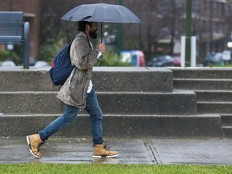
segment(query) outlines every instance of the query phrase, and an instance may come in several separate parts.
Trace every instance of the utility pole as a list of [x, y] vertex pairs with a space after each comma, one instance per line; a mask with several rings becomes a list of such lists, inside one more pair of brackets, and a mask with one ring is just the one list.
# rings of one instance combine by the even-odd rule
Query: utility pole
[[[122, 38], [122, 24], [118, 24], [117, 37], [117, 48], [118, 54], [119, 54], [121, 50]], [[118, 5], [122, 5], [122, 0], [118, 0]]]
[[213, 51], [213, 43], [214, 41], [213, 36], [214, 30], [213, 32], [214, 25], [213, 20], [214, 16], [212, 15], [214, 14], [213, 7], [213, 3], [215, 2], [211, 1], [210, 2], [210, 39], [209, 48], [209, 52], [212, 53]]
[[185, 56], [185, 65], [186, 67], [190, 66], [191, 50], [191, 38], [192, 32], [191, 34], [192, 20], [192, 0], [186, 0], [186, 20], [185, 27], [186, 39]]
[[10, 11], [14, 10], [12, 8], [12, 0], [9, 0], [9, 11]]
[[176, 0], [172, 0], [172, 13], [173, 11], [172, 16], [173, 14], [172, 20], [171, 35], [170, 52], [171, 56], [173, 53], [174, 44], [176, 29]]

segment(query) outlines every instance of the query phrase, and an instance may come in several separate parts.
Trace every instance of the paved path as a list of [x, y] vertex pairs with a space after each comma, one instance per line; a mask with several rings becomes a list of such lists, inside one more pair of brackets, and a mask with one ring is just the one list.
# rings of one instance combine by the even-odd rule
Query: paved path
[[150, 138], [138, 139], [105, 139], [106, 144], [109, 144], [112, 148], [112, 150], [116, 150], [120, 152], [120, 156], [115, 159], [92, 159], [92, 146], [90, 138], [51, 138], [40, 148], [44, 156], [42, 159], [36, 159], [30, 154], [24, 137], [11, 138], [3, 137], [0, 140], [0, 163], [32, 163], [36, 162], [47, 163], [99, 163], [122, 164], [219, 164], [232, 165], [232, 139], [218, 139], [214, 138], [206, 139], [160, 139], [158, 138], [154, 139]]

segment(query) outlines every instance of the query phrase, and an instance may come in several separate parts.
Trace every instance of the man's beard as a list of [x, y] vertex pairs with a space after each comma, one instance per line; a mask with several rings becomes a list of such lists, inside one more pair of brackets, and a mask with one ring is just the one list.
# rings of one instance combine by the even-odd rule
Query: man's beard
[[97, 30], [93, 30], [95, 31], [90, 31], [89, 34], [92, 39], [96, 39], [97, 37]]

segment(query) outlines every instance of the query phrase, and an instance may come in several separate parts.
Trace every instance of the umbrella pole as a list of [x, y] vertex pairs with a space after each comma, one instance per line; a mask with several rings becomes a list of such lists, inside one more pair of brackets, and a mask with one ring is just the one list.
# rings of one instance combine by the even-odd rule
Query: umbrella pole
[[[103, 38], [102, 29], [102, 23], [101, 21], [100, 31], [101, 29], [100, 34], [101, 32], [101, 37], [100, 42], [102, 43]], [[99, 66], [102, 66], [102, 61], [101, 59]]]
[[102, 31], [103, 33], [102, 28], [102, 21], [101, 23], [101, 30], [100, 28], [101, 32], [101, 40], [100, 40], [102, 44], [103, 35]]

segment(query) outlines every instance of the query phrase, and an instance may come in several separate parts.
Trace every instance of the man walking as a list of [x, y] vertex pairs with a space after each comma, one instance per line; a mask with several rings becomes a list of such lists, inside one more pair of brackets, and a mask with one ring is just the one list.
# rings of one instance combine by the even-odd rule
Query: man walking
[[71, 124], [75, 119], [80, 109], [84, 108], [90, 116], [91, 120], [91, 128], [93, 143], [93, 157], [96, 158], [107, 157], [105, 158], [116, 157], [120, 154], [115, 151], [110, 151], [106, 146], [103, 141], [102, 132], [102, 119], [103, 115], [98, 103], [97, 97], [95, 93], [91, 79], [92, 71], [93, 66], [97, 61], [102, 59], [102, 55], [105, 51], [105, 45], [101, 43], [98, 45], [97, 49], [93, 49], [92, 42], [91, 44], [90, 39], [97, 39], [97, 23], [91, 22], [79, 21], [78, 26], [79, 34], [77, 35], [72, 43], [70, 51], [71, 62], [75, 67], [67, 80], [58, 93], [57, 97], [66, 104], [65, 113], [59, 117], [42, 130], [37, 134], [29, 135], [26, 138], [31, 154], [38, 158], [42, 158], [42, 154], [40, 151], [40, 146], [52, 135], [56, 132]]

